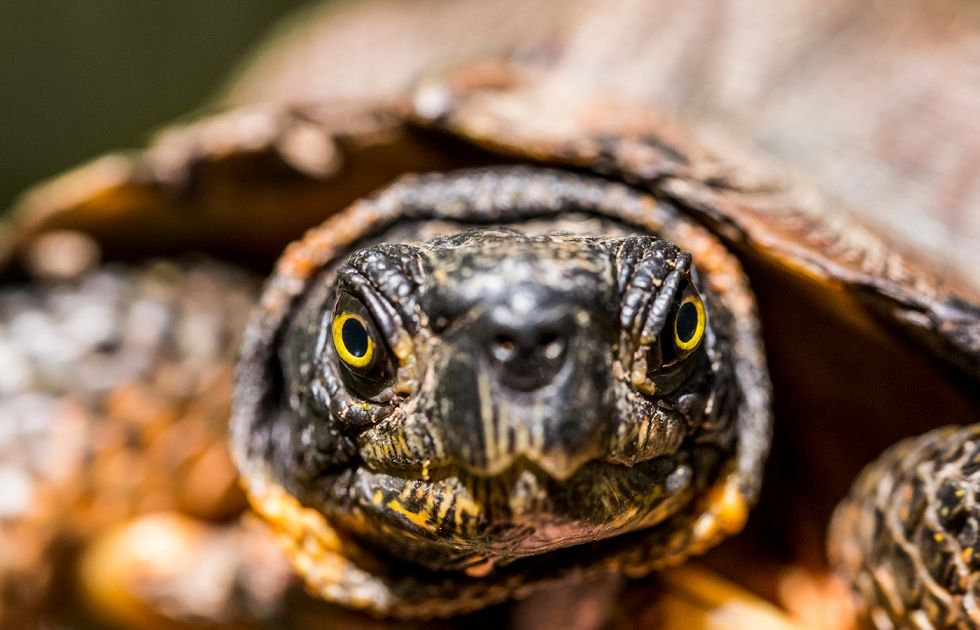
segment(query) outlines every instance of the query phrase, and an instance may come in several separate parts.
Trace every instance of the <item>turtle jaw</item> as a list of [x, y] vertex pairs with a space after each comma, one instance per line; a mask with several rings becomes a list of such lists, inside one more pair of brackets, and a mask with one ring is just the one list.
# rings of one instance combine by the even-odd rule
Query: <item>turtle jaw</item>
[[[733, 382], [705, 374], [681, 395], [698, 400], [693, 409], [673, 408], [662, 399], [659, 405], [633, 390], [628, 382], [614, 378], [619, 370], [605, 368], [610, 382], [604, 387], [616, 404], [607, 406], [597, 400], [593, 410], [597, 425], [613, 429], [596, 434], [580, 462], [557, 456], [564, 447], [548, 449], [521, 448], [517, 441], [505, 457], [492, 460], [456, 459], [445, 446], [445, 437], [436, 430], [445, 424], [430, 415], [440, 412], [416, 401], [413, 415], [395, 414], [360, 435], [358, 456], [349, 468], [304, 496], [302, 502], [315, 507], [336, 527], [366, 547], [432, 570], [465, 570], [473, 565], [506, 564], [526, 557], [650, 528], [684, 511], [717, 477], [730, 448], [719, 435], [708, 439], [692, 428], [707, 405], [727, 416], [735, 410], [723, 408]], [[521, 419], [519, 411], [511, 408], [504, 416]], [[580, 407], [569, 419], [581, 418], [586, 409]], [[519, 428], [526, 430], [534, 424], [526, 417]], [[550, 416], [554, 428], [564, 424]], [[716, 418], [723, 425], [730, 421]]]
[[691, 452], [678, 452], [632, 466], [596, 461], [588, 462], [567, 479], [557, 480], [523, 458], [493, 476], [478, 476], [460, 467], [429, 470], [424, 478], [361, 467], [348, 471], [337, 480], [321, 507], [330, 522], [349, 535], [375, 549], [432, 570], [464, 570], [475, 564], [504, 563], [653, 526], [681, 510], [696, 494], [703, 471], [695, 471]]
[[[452, 415], [452, 407], [428, 403], [425, 395], [408, 405], [415, 411], [407, 416], [395, 414], [361, 434], [358, 463], [335, 480], [326, 496], [317, 497], [314, 504], [340, 529], [370, 547], [432, 570], [465, 570], [475, 564], [502, 563], [652, 527], [678, 513], [715, 477], [725, 450], [710, 442], [700, 446], [689, 430], [698, 420], [663, 402], [655, 404], [616, 376], [622, 371], [598, 360], [591, 362], [604, 377], [602, 387], [589, 393], [581, 384], [555, 390], [554, 401], [531, 397], [518, 404], [510, 396], [494, 395], [484, 405], [475, 391], [465, 405], [474, 416]], [[451, 422], [476, 436], [484, 435], [481, 427], [501, 427], [503, 418], [514, 422], [513, 431], [493, 432], [513, 439], [490, 444], [507, 448], [505, 452], [457, 457], [440, 431]], [[700, 409], [715, 402], [732, 383], [706, 375], [685, 391], [700, 400]], [[581, 443], [558, 439], [568, 422], [598, 428]], [[422, 384], [467, 374], [449, 363], [442, 379], [426, 378]], [[542, 436], [537, 443], [522, 439], [536, 432]], [[489, 419], [480, 416], [481, 407], [494, 410]], [[410, 447], [425, 443], [425, 450]]]

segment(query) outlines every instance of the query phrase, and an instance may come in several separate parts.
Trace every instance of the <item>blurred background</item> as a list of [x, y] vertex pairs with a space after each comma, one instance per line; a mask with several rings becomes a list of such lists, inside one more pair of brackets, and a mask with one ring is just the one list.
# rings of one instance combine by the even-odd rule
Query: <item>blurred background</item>
[[[325, 56], [340, 54], [345, 61], [327, 80], [305, 80], [313, 58], [288, 60], [300, 79], [293, 84], [262, 75], [263, 95], [280, 94], [283, 99], [363, 88], [382, 73], [367, 72], [395, 49], [402, 71], [431, 56], [438, 68], [466, 59], [512, 54], [530, 63], [556, 61], [563, 79], [648, 99], [668, 114], [723, 126], [800, 172], [834, 201], [858, 210], [868, 222], [976, 278], [980, 248], [980, 157], [979, 0], [908, 0], [876, 3], [866, 0], [706, 1], [622, 0], [610, 11], [608, 0], [446, 0], [442, 2], [365, 3], [388, 8], [368, 15], [372, 26], [321, 50]], [[0, 215], [26, 187], [111, 150], [144, 146], [152, 131], [194, 111], [216, 95], [247, 54], [285, 16], [315, 0], [83, 0], [0, 0]]]
[[310, 0], [168, 0], [164, 2], [134, 2], [130, 0], [0, 0], [0, 137], [0, 212], [5, 211], [20, 192], [34, 183], [109, 150], [139, 146], [154, 129], [192, 110], [214, 94], [243, 54], [284, 15]]

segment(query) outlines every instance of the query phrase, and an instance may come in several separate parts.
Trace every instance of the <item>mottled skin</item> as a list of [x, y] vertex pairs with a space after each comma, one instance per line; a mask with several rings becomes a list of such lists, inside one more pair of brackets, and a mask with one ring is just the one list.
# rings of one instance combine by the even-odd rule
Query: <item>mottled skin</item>
[[[278, 287], [292, 286], [291, 315], [275, 309], [254, 321], [243, 352], [233, 429], [239, 459], [256, 508], [272, 520], [283, 491], [311, 510], [321, 532], [374, 586], [365, 596], [344, 572], [310, 571], [307, 583], [330, 599], [397, 615], [443, 614], [471, 609], [575, 571], [621, 569], [644, 571], [677, 561], [741, 527], [747, 505], [754, 501], [768, 437], [767, 386], [756, 329], [736, 322], [737, 313], [752, 313], [743, 278], [733, 260], [711, 254], [715, 241], [668, 206], [617, 185], [555, 172], [518, 168], [473, 171], [401, 182], [336, 218], [357, 224], [355, 215], [386, 207], [400, 222], [355, 237], [359, 243], [381, 242], [346, 255], [343, 241], [326, 248], [330, 225], [309, 234], [300, 248], [320, 258], [323, 271], [302, 265], [298, 284], [286, 279], [297, 267], [298, 252], [288, 253], [263, 300], [279, 304]], [[351, 309], [363, 314], [383, 361], [365, 374], [344, 364], [331, 324]], [[702, 329], [694, 347], [679, 350], [675, 337], [681, 303], [702, 304]], [[299, 567], [322, 564], [301, 542], [311, 531], [294, 532], [280, 522]], [[508, 228], [473, 228], [503, 221]]]
[[[358, 533], [391, 554], [436, 570], [497, 564], [654, 525], [686, 503], [718, 466], [719, 454], [730, 450], [734, 417], [730, 350], [723, 352], [715, 341], [730, 336], [724, 312], [713, 312], [708, 341], [661, 373], [660, 346], [673, 345], [674, 312], [690, 281], [690, 255], [651, 237], [623, 240], [577, 235], [528, 236], [511, 231], [478, 231], [402, 246], [389, 244], [355, 253], [338, 272], [334, 284], [302, 306], [288, 333], [282, 360], [296, 424], [307, 418], [311, 432], [336, 430], [344, 437], [315, 443], [322, 460], [313, 472], [282, 464], [282, 482], [347, 530]], [[412, 349], [385, 390], [366, 399], [355, 385], [346, 384], [329, 333], [340, 291], [368, 306], [383, 335], [375, 353], [407, 343]], [[414, 283], [394, 270], [412, 269]]]
[[870, 621], [881, 628], [911, 623], [919, 627], [975, 628], [980, 616], [977, 587], [980, 580], [980, 505], [977, 498], [980, 487], [980, 424], [963, 427], [946, 427], [904, 441], [891, 448], [861, 474], [848, 498], [838, 507], [831, 530], [833, 561], [855, 586], [864, 603]]

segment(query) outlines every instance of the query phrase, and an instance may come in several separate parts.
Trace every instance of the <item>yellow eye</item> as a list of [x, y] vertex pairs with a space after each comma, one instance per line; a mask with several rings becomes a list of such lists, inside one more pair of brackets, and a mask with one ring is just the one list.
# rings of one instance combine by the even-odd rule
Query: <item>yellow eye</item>
[[364, 319], [358, 313], [344, 312], [335, 317], [332, 324], [332, 335], [335, 348], [339, 357], [350, 366], [356, 368], [362, 368], [371, 364], [375, 350], [375, 345]]
[[703, 336], [705, 328], [705, 313], [704, 306], [699, 296], [693, 292], [686, 295], [678, 308], [674, 321], [673, 332], [674, 342], [679, 351], [686, 353], [697, 347]]

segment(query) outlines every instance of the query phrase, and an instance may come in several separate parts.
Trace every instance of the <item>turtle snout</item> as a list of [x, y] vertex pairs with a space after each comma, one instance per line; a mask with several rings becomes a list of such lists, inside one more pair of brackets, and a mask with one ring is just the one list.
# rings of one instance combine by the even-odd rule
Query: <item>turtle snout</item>
[[553, 307], [521, 313], [505, 307], [491, 310], [482, 324], [485, 350], [491, 369], [499, 383], [513, 390], [528, 392], [542, 388], [552, 382], [566, 361], [570, 343], [576, 331], [574, 317], [568, 308]]
[[608, 323], [593, 316], [590, 303], [566, 292], [538, 286], [516, 287], [505, 293], [484, 295], [466, 318], [444, 331], [430, 359], [433, 371], [431, 397], [425, 396], [434, 431], [451, 460], [481, 476], [498, 475], [519, 459], [528, 460], [556, 479], [567, 479], [584, 463], [604, 456], [609, 434], [614, 428], [615, 389], [611, 384], [612, 334]]

